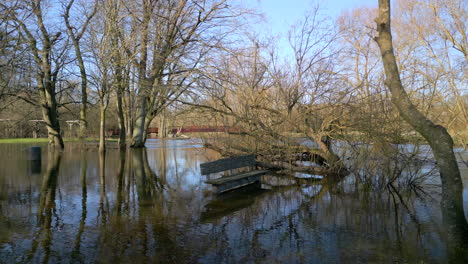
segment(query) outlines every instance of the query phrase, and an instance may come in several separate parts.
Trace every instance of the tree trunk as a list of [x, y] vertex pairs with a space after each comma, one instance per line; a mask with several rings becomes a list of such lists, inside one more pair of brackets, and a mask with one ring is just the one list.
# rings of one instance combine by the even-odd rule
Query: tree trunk
[[127, 95], [125, 95], [126, 92], [124, 92], [124, 96], [122, 99], [124, 115], [124, 119], [126, 131], [126, 138], [132, 138], [133, 123], [132, 118], [132, 107], [131, 102], [130, 93]]
[[82, 101], [80, 109], [80, 123], [79, 134], [79, 138], [85, 138], [87, 133], [87, 129], [88, 125], [87, 120], [87, 88], [86, 73], [83, 67], [82, 71], [80, 68], [81, 79], [82, 77], [81, 88], [81, 97]]
[[[119, 139], [118, 144], [120, 149], [124, 149], [126, 146], [126, 139], [125, 118], [125, 114], [123, 108], [123, 98], [125, 90], [125, 86], [127, 83], [128, 78], [124, 79], [125, 69], [122, 62], [122, 54], [120, 53], [119, 42], [119, 25], [113, 24], [112, 31], [112, 46], [115, 51], [114, 53], [115, 55], [112, 61], [114, 65], [115, 72], [116, 88], [115, 86], [116, 91], [117, 112], [119, 128]], [[118, 8], [114, 5], [114, 11], [111, 15], [111, 20], [115, 22], [118, 20], [117, 16], [118, 12]]]
[[85, 138], [86, 136], [88, 124], [87, 121], [87, 76], [84, 63], [79, 45], [78, 41], [73, 41], [73, 42], [80, 72], [81, 82], [81, 98], [82, 100], [80, 108], [80, 119], [79, 138]]
[[145, 139], [144, 134], [145, 130], [146, 108], [146, 103], [147, 99], [146, 96], [140, 96], [139, 103], [137, 110], [137, 113], [133, 131], [133, 134], [131, 146], [133, 148], [140, 148], [144, 147], [145, 143]]
[[129, 115], [131, 114], [127, 115], [126, 122], [127, 123], [126, 126], [127, 131], [126, 134], [127, 137], [132, 138], [133, 136], [133, 127], [134, 129], [133, 123], [133, 119], [131, 115]]
[[132, 140], [130, 147], [135, 148], [143, 148], [145, 144], [145, 139], [144, 135], [145, 131], [145, 121], [147, 112], [147, 108], [148, 94], [150, 89], [152, 85], [151, 81], [147, 79], [148, 48], [149, 36], [149, 23], [151, 19], [151, 15], [154, 7], [152, 1], [143, 1], [143, 11], [142, 28], [143, 28], [140, 47], [140, 60], [137, 64], [138, 76], [138, 106], [134, 126]]
[[166, 119], [164, 113], [161, 113], [159, 116], [159, 123], [158, 136], [159, 138], [163, 138], [167, 137]]
[[468, 234], [468, 226], [465, 219], [463, 208], [463, 187], [458, 166], [453, 150], [453, 140], [444, 127], [435, 124], [424, 116], [412, 103], [402, 85], [397, 64], [393, 50], [390, 19], [390, 0], [379, 0], [379, 14], [376, 19], [377, 27], [377, 35], [375, 40], [379, 46], [385, 71], [386, 80], [385, 85], [390, 89], [392, 103], [396, 106], [403, 119], [407, 122], [420, 134], [427, 140], [433, 152], [440, 174], [442, 185], [442, 206], [444, 213], [444, 220], [450, 234], [455, 232], [460, 232], [460, 224], [465, 235]]
[[43, 90], [42, 103], [41, 105], [43, 117], [47, 127], [49, 143], [49, 146], [62, 149], [64, 148], [64, 144], [63, 139], [61, 135], [61, 131], [59, 122], [58, 118], [57, 105], [55, 98], [55, 95], [51, 94], [51, 92], [46, 89], [41, 89]]
[[101, 104], [100, 107], [100, 120], [99, 147], [99, 152], [105, 152], [106, 149], [105, 144], [105, 132], [106, 126], [105, 128], [106, 116], [106, 106]]
[[[118, 113], [119, 133], [119, 140], [118, 144], [120, 149], [124, 149], [126, 146], [126, 133], [125, 118], [123, 108], [122, 96], [123, 96], [122, 90], [118, 91], [117, 92], [117, 105]], [[118, 87], [118, 90], [119, 89], [122, 87]]]
[[146, 142], [148, 136], [148, 132], [149, 124], [151, 122], [147, 122], [147, 119], [146, 119], [144, 128], [143, 133], [143, 141]]
[[42, 110], [43, 118], [46, 124], [48, 132], [49, 144], [50, 146], [55, 147], [62, 149], [64, 148], [63, 138], [62, 138], [60, 126], [58, 116], [58, 105], [57, 105], [55, 88], [56, 80], [56, 76], [53, 74], [57, 74], [59, 72], [52, 73], [51, 69], [50, 58], [50, 47], [49, 47], [42, 58], [41, 70], [41, 74], [37, 74], [36, 78], [41, 95], [41, 106]]
[[126, 83], [123, 100], [125, 106], [124, 110], [127, 133], [126, 135], [128, 139], [133, 137], [133, 129], [134, 125], [133, 114], [134, 101], [135, 89], [135, 77], [133, 73], [130, 77], [129, 71], [130, 73], [130, 68], [127, 73]]

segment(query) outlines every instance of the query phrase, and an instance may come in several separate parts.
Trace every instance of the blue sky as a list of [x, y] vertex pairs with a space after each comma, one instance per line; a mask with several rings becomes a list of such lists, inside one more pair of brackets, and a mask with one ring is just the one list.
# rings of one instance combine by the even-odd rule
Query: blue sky
[[307, 10], [318, 3], [323, 12], [329, 16], [335, 18], [344, 11], [353, 9], [353, 8], [366, 6], [369, 7], [377, 7], [378, 0], [324, 0], [320, 1], [306, 0], [244, 0], [250, 7], [265, 15], [266, 21], [265, 25], [258, 25], [258, 28], [274, 34], [284, 34], [288, 32], [289, 27], [304, 16], [306, 10]]
[[255, 24], [253, 29], [261, 35], [259, 36], [268, 37], [272, 36], [279, 37], [278, 41], [279, 55], [285, 58], [289, 58], [292, 54], [286, 37], [288, 31], [293, 24], [304, 17], [306, 11], [311, 9], [318, 4], [321, 10], [322, 15], [325, 15], [334, 20], [336, 18], [343, 12], [351, 10], [354, 8], [363, 7], [377, 7], [378, 3], [378, 0], [320, 0], [322, 1], [314, 0], [241, 0], [242, 5], [255, 10], [264, 16], [264, 22]]

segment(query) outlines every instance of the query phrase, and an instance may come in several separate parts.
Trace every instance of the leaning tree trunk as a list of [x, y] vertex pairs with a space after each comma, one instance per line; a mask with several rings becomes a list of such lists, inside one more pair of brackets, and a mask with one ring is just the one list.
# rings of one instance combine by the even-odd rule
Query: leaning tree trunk
[[61, 132], [58, 116], [57, 103], [55, 99], [55, 95], [50, 91], [48, 89], [42, 88], [43, 91], [41, 108], [42, 108], [43, 119], [44, 119], [47, 129], [48, 133], [49, 145], [55, 148], [56, 147], [62, 149], [64, 148], [64, 144]]
[[440, 174], [442, 185], [442, 209], [449, 215], [444, 217], [445, 223], [449, 230], [449, 234], [455, 232], [459, 232], [459, 225], [463, 225], [464, 234], [467, 234], [467, 226], [463, 210], [463, 187], [457, 162], [453, 150], [453, 140], [444, 127], [435, 124], [424, 116], [411, 102], [408, 95], [404, 89], [400, 78], [399, 71], [394, 54], [393, 50], [390, 20], [390, 0], [379, 0], [379, 14], [376, 19], [377, 27], [377, 35], [375, 40], [379, 46], [385, 71], [386, 78], [385, 85], [390, 89], [392, 103], [396, 106], [402, 118], [427, 140], [433, 152]]

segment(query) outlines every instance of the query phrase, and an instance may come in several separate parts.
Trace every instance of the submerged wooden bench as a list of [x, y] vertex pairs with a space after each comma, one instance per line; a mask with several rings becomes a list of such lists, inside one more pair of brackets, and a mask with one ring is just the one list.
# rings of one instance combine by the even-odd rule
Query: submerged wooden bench
[[[246, 155], [242, 156], [221, 159], [211, 162], [200, 164], [201, 174], [208, 176], [208, 180], [205, 183], [213, 185], [216, 187], [217, 193], [220, 193], [236, 189], [260, 181], [260, 176], [270, 172], [267, 170], [258, 170], [254, 169], [256, 164], [255, 155]], [[209, 175], [213, 173], [225, 172], [229, 170], [229, 175], [214, 179], [209, 179]], [[233, 170], [247, 167], [251, 170], [246, 172], [233, 173]]]

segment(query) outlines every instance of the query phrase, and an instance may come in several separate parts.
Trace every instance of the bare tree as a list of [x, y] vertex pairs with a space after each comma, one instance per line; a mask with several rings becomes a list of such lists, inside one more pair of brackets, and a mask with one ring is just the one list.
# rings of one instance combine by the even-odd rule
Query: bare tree
[[463, 200], [462, 196], [463, 188], [460, 173], [453, 150], [453, 140], [444, 127], [435, 124], [424, 116], [414, 105], [411, 101], [402, 84], [398, 67], [394, 53], [392, 40], [390, 10], [390, 0], [379, 0], [379, 13], [376, 19], [377, 27], [377, 36], [374, 38], [380, 49], [386, 77], [385, 83], [391, 93], [392, 101], [405, 121], [409, 123], [413, 128], [425, 138], [431, 147], [439, 170], [442, 183], [442, 205], [444, 212], [444, 218], [449, 221], [447, 225], [450, 233], [458, 233], [460, 224], [465, 235], [467, 232], [467, 226], [463, 210]]
[[[140, 13], [142, 17], [137, 17], [135, 10], [134, 19], [139, 26], [140, 36], [139, 46], [135, 62], [138, 78], [138, 101], [136, 117], [131, 147], [143, 147], [146, 139], [146, 130], [151, 122], [168, 104], [176, 99], [184, 90], [179, 84], [186, 87], [188, 74], [198, 63], [202, 55], [206, 55], [206, 49], [199, 48], [216, 46], [230, 31], [228, 27], [231, 19], [239, 16], [243, 13], [235, 11], [232, 6], [228, 5], [227, 0], [207, 1], [188, 1], [184, 0], [167, 2], [143, 0], [143, 9]], [[217, 29], [226, 29], [225, 34]], [[168, 80], [177, 80], [169, 83]]]
[[[58, 113], [57, 92], [57, 84], [59, 72], [63, 68], [68, 49], [68, 44], [61, 34], [61, 30], [54, 29], [46, 23], [42, 8], [45, 1], [37, 0], [30, 0], [24, 1], [23, 5], [16, 6], [14, 11], [8, 13], [8, 18], [15, 23], [24, 35], [34, 58], [35, 66], [37, 67], [35, 79], [40, 98], [40, 106], [42, 110], [42, 114], [48, 131], [49, 145], [60, 148], [64, 148], [59, 121]], [[2, 2], [0, 7], [8, 9], [11, 8]], [[55, 34], [50, 32], [56, 30]]]
[[66, 5], [65, 10], [64, 15], [63, 15], [67, 30], [67, 32], [73, 44], [78, 65], [80, 71], [81, 83], [81, 97], [80, 122], [80, 126], [79, 137], [85, 137], [87, 128], [87, 106], [88, 102], [87, 97], [87, 77], [85, 64], [83, 59], [82, 50], [80, 42], [91, 20], [96, 13], [98, 4], [98, 1], [95, 1], [94, 6], [92, 10], [89, 14], [85, 14], [85, 20], [83, 24], [79, 27], [78, 27], [70, 22], [70, 11], [72, 8], [75, 1], [72, 0]]
[[[19, 87], [27, 79], [32, 79], [30, 78], [25, 78], [30, 76], [25, 71], [25, 69], [31, 70], [27, 68], [29, 58], [31, 57], [26, 55], [26, 50], [27, 48], [21, 35], [16, 32], [16, 26], [9, 22], [9, 13], [17, 7], [13, 6], [9, 7], [5, 6], [0, 6], [0, 65], [0, 111], [8, 107], [15, 100], [9, 100], [14, 93], [14, 87]], [[23, 73], [23, 78], [19, 78], [17, 77]]]
[[[280, 61], [268, 42], [263, 43], [253, 38], [250, 44], [244, 44], [244, 48], [232, 49], [211, 58], [207, 67], [200, 71], [200, 78], [197, 82], [200, 94], [194, 95], [191, 104], [214, 113], [214, 119], [226, 126], [234, 128], [246, 136], [228, 136], [214, 141], [209, 139], [209, 146], [218, 150], [226, 155], [234, 155], [238, 153], [254, 153], [262, 157], [264, 161], [275, 162], [275, 166], [300, 171], [336, 174], [347, 173], [339, 156], [332, 151], [331, 138], [338, 134], [340, 126], [338, 121], [344, 113], [342, 109], [347, 100], [347, 88], [340, 79], [335, 76], [338, 54], [338, 50], [333, 48], [337, 35], [330, 27], [331, 23], [315, 8], [301, 21], [294, 26], [289, 35], [292, 56], [292, 60]], [[328, 168], [304, 167], [295, 162], [299, 159], [312, 159]], [[308, 145], [302, 144], [296, 139], [297, 135], [308, 139]]]
[[419, 110], [435, 122], [443, 124], [458, 144], [466, 144], [466, 136], [468, 132], [468, 112], [467, 105], [463, 97], [464, 85], [467, 81], [466, 71], [468, 64], [467, 55], [468, 43], [466, 27], [468, 12], [468, 6], [465, 1], [457, 0], [437, 1], [411, 0], [409, 1], [398, 1], [396, 6], [397, 10], [393, 23], [393, 29], [397, 34], [395, 45], [399, 51], [397, 58], [400, 68], [400, 72], [403, 83]]
[[123, 47], [127, 41], [131, 41], [125, 37], [126, 35], [125, 28], [122, 24], [126, 21], [124, 16], [122, 19], [120, 15], [123, 3], [119, 0], [115, 0], [109, 2], [110, 16], [110, 24], [111, 44], [114, 51], [112, 60], [115, 79], [115, 85], [117, 112], [119, 128], [119, 147], [122, 149], [126, 147], [126, 126], [125, 121], [124, 98], [124, 92], [129, 89], [131, 60], [128, 56]]
[[114, 44], [114, 36], [113, 34], [115, 14], [116, 10], [112, 4], [112, 0], [101, 2], [98, 9], [99, 18], [95, 20], [90, 29], [90, 42], [89, 44], [92, 51], [94, 62], [94, 69], [92, 75], [93, 83], [98, 95], [99, 101], [100, 124], [99, 135], [99, 152], [105, 152], [106, 148], [105, 144], [106, 130], [106, 114], [110, 101], [110, 96], [115, 84], [114, 70], [113, 70], [115, 55], [118, 51]]

